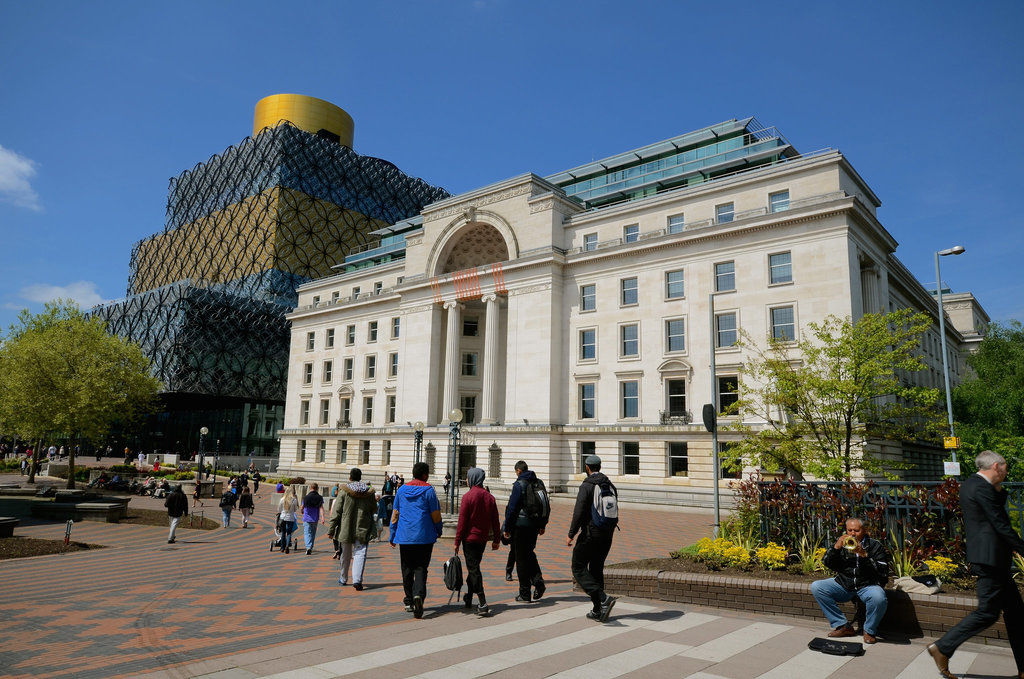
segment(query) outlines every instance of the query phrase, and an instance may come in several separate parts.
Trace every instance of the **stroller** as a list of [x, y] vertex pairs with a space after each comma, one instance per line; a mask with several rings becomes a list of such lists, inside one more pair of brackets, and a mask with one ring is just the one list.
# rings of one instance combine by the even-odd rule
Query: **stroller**
[[[277, 513], [275, 521], [275, 537], [270, 546], [270, 552], [280, 547], [282, 539], [284, 536], [284, 529], [280, 517], [280, 513]], [[293, 531], [291, 542], [289, 546], [291, 550], [297, 550], [297, 537]]]

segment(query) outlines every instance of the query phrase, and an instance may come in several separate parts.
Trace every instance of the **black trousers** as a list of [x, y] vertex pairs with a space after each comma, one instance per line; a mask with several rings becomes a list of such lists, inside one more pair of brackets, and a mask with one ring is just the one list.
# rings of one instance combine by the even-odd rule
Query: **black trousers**
[[601, 531], [593, 531], [587, 526], [579, 535], [573, 550], [571, 560], [571, 571], [576, 581], [584, 592], [590, 596], [596, 611], [605, 597], [603, 589], [604, 583], [603, 574], [605, 561], [612, 545], [612, 533]]
[[518, 578], [520, 595], [527, 599], [531, 598], [531, 587], [544, 584], [543, 578], [535, 552], [538, 535], [538, 529], [528, 526], [517, 526], [512, 536], [516, 555], [515, 559]]
[[433, 544], [399, 544], [400, 558], [404, 592], [404, 605], [412, 605], [414, 596], [420, 596], [425, 602], [426, 596], [426, 584], [427, 572], [432, 554]]
[[487, 543], [479, 543], [463, 542], [462, 545], [467, 571], [466, 584], [468, 593], [483, 594], [484, 592], [482, 575], [480, 567], [481, 561], [487, 545]]
[[978, 577], [977, 584], [978, 607], [964, 618], [937, 641], [936, 646], [945, 656], [951, 656], [961, 644], [997, 621], [1001, 611], [1006, 625], [1007, 634], [1015, 660], [1018, 672], [1024, 672], [1024, 603], [1014, 582], [1009, 568], [999, 568], [972, 563], [971, 572]]

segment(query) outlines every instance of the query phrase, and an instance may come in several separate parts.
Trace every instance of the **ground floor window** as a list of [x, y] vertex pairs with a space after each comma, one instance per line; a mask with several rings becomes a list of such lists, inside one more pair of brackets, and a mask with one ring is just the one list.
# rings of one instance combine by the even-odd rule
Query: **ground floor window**
[[725, 454], [728, 450], [736, 445], [734, 442], [719, 442], [718, 446], [719, 450], [719, 458], [721, 478], [726, 479], [738, 479], [742, 478], [742, 465], [728, 463], [724, 460]]
[[391, 453], [392, 443], [391, 439], [384, 442], [384, 446], [382, 464], [384, 466], [389, 466], [391, 462]]
[[327, 440], [318, 440], [318, 450], [317, 461], [322, 463], [326, 461]]
[[298, 440], [298, 453], [297, 458], [300, 463], [306, 460], [306, 440]]
[[668, 442], [668, 466], [669, 476], [678, 477], [684, 477], [688, 476], [688, 446], [686, 442]]
[[640, 449], [639, 442], [621, 442], [621, 458], [623, 474], [630, 475], [638, 475], [640, 472]]
[[585, 464], [586, 458], [590, 455], [596, 455], [596, 444], [592, 441], [580, 441], [578, 445], [579, 453], [578, 458], [579, 462], [578, 471], [580, 473], [586, 473]]
[[370, 450], [370, 446], [371, 442], [368, 440], [361, 440], [360, 461], [359, 463], [362, 465], [369, 465]]
[[347, 450], [348, 446], [347, 444], [347, 440], [343, 440], [338, 443], [337, 463], [342, 464], [347, 463]]

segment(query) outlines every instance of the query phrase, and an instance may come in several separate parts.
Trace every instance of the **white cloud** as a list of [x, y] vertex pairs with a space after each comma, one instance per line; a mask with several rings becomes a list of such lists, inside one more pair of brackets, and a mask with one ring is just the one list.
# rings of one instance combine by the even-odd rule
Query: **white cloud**
[[36, 162], [0, 145], [0, 201], [12, 203], [16, 206], [38, 211], [42, 210], [37, 193], [33, 189], [29, 181], [36, 175]]
[[96, 284], [90, 281], [77, 281], [64, 286], [60, 286], [45, 284], [36, 284], [24, 287], [20, 291], [21, 297], [32, 302], [43, 303], [55, 300], [59, 298], [74, 300], [81, 308], [89, 308], [105, 300], [97, 290]]

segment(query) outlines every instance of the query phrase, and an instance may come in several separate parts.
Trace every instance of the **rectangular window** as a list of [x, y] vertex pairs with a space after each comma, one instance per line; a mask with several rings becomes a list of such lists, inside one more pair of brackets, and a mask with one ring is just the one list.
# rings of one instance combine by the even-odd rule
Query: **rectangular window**
[[381, 282], [375, 282], [374, 285], [373, 290], [375, 295], [380, 294], [383, 288], [383, 283]]
[[461, 376], [477, 376], [478, 372], [478, 354], [472, 352], [462, 353], [461, 372]]
[[463, 420], [464, 424], [473, 424], [477, 421], [475, 420], [476, 400], [476, 396], [460, 396], [460, 408], [463, 412]]
[[391, 323], [391, 338], [395, 339], [399, 338], [400, 334], [400, 325], [401, 321], [400, 317], [393, 317]]
[[315, 332], [307, 332], [306, 345], [306, 351], [313, 351], [315, 348]]
[[580, 341], [579, 356], [581, 360], [592, 360], [596, 359], [596, 329], [586, 329], [579, 332]]
[[780, 253], [769, 255], [770, 275], [770, 283], [775, 284], [792, 282], [791, 252]]
[[621, 415], [622, 419], [639, 417], [639, 382], [634, 380], [630, 380], [621, 382]]
[[596, 455], [596, 443], [593, 441], [580, 441], [578, 445], [578, 458], [579, 462], [578, 469], [578, 473], [586, 473], [585, 459], [591, 455]]
[[666, 382], [666, 402], [667, 412], [670, 417], [683, 417], [687, 414], [686, 405], [686, 383], [685, 379], [668, 379]]
[[722, 348], [729, 347], [735, 345], [738, 337], [737, 326], [737, 317], [734, 311], [729, 313], [718, 314], [715, 316], [716, 332], [716, 348]]
[[666, 298], [672, 299], [677, 298], [682, 298], [685, 296], [684, 279], [684, 270], [670, 271], [665, 273], [666, 281]]
[[468, 337], [477, 337], [479, 333], [479, 323], [477, 317], [467, 317], [463, 319], [463, 336]]
[[668, 468], [669, 476], [680, 477], [684, 477], [688, 476], [688, 447], [686, 442], [668, 442]]
[[347, 440], [341, 440], [338, 445], [338, 463], [343, 464], [347, 463], [348, 444]]
[[303, 462], [306, 460], [306, 440], [298, 440], [298, 461]]
[[365, 372], [365, 379], [370, 380], [375, 379], [376, 371], [376, 355], [370, 355], [366, 357]]
[[320, 399], [320, 425], [325, 426], [329, 424], [330, 420], [330, 399]]
[[346, 397], [340, 400], [341, 408], [341, 427], [347, 427], [351, 425], [351, 399]]
[[360, 464], [365, 465], [369, 465], [370, 450], [370, 446], [371, 442], [368, 440], [360, 440]]
[[325, 330], [325, 344], [326, 348], [333, 348], [335, 340], [335, 330], [332, 328]]
[[715, 292], [722, 292], [735, 290], [735, 263], [731, 261], [715, 264]]
[[333, 291], [331, 297], [331, 303], [335, 303], [339, 300], [340, 296], [340, 292], [338, 291]]
[[394, 394], [387, 397], [387, 423], [393, 423], [396, 421], [397, 409], [397, 398]]
[[306, 385], [312, 384], [313, 378], [313, 363], [305, 363], [303, 366], [303, 384]]
[[373, 404], [374, 398], [371, 396], [366, 396], [363, 400], [363, 424], [372, 424], [373, 420]]
[[685, 351], [685, 323], [684, 319], [671, 319], [665, 321], [666, 335], [666, 351], [673, 352]]
[[397, 377], [398, 373], [399, 365], [399, 357], [397, 352], [389, 353], [388, 374], [389, 377]]
[[319, 295], [312, 297], [312, 306], [314, 307], [318, 307], [321, 299]]
[[579, 384], [579, 415], [580, 419], [592, 419], [596, 417], [596, 385], [592, 383]]
[[378, 333], [378, 321], [372, 321], [368, 323], [368, 331], [367, 342], [376, 342]]
[[353, 299], [359, 298], [358, 297], [360, 293], [360, 287], [358, 286], [353, 286], [351, 295]]
[[637, 323], [620, 326], [621, 345], [620, 354], [623, 357], [630, 357], [639, 356], [639, 350], [638, 327]]
[[584, 251], [591, 251], [596, 250], [598, 241], [597, 238], [597, 234], [585, 234], [583, 238], [584, 243], [583, 248]]
[[683, 214], [668, 216], [668, 234], [675, 234], [683, 232], [685, 225], [685, 219]]
[[317, 461], [322, 463], [326, 461], [326, 452], [327, 444], [326, 440], [318, 440], [318, 452]]
[[382, 465], [387, 466], [391, 464], [391, 459], [392, 441], [387, 439], [384, 443], [384, 448], [383, 452]]
[[346, 346], [350, 346], [354, 345], [355, 341], [355, 325], [348, 325], [346, 328], [346, 337], [345, 342]]
[[722, 224], [732, 222], [734, 217], [734, 205], [732, 202], [716, 206], [716, 219], [717, 223]]
[[639, 475], [640, 471], [640, 449], [639, 442], [621, 442], [621, 463], [623, 474], [630, 475]]
[[738, 401], [738, 377], [734, 375], [730, 376], [720, 376], [717, 378], [719, 407], [720, 412], [724, 412], [731, 406]]
[[789, 210], [790, 195], [788, 190], [775, 193], [769, 194], [769, 200], [770, 212], [774, 213]]
[[790, 306], [773, 308], [770, 311], [772, 335], [773, 338], [785, 341], [791, 341], [795, 339], [794, 307]]
[[333, 360], [327, 360], [323, 362], [322, 375], [322, 379], [323, 383], [328, 383], [332, 382], [333, 378]]
[[742, 466], [731, 463], [725, 460], [725, 453], [736, 444], [732, 442], [719, 442], [719, 457], [721, 468], [721, 478], [726, 479], [738, 479], [742, 478]]
[[350, 357], [344, 359], [343, 364], [343, 381], [352, 381], [353, 377], [354, 359]]
[[580, 311], [591, 311], [596, 309], [596, 284], [588, 284], [580, 286]]
[[620, 282], [621, 292], [621, 305], [625, 306], [630, 305], [636, 305], [638, 302], [638, 279], [634, 277], [623, 279]]
[[639, 228], [639, 224], [632, 224], [624, 227], [623, 232], [623, 239], [625, 243], [631, 243], [636, 242], [639, 238], [640, 229]]
[[310, 416], [310, 400], [302, 400], [300, 403], [300, 425], [305, 426], [309, 426]]

